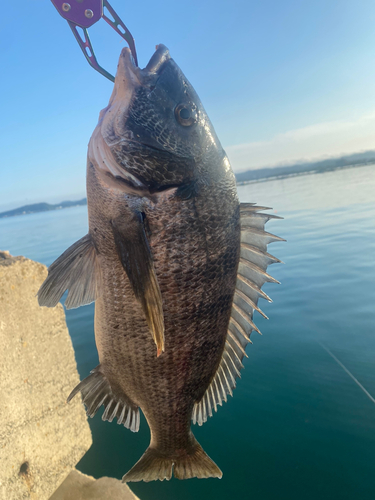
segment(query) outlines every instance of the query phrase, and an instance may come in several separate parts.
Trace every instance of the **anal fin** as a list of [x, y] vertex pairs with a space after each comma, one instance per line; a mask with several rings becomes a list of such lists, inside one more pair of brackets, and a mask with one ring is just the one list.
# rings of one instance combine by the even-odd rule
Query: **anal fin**
[[91, 371], [90, 375], [80, 382], [71, 393], [66, 402], [70, 402], [77, 393], [81, 392], [83, 402], [87, 409], [86, 414], [92, 419], [102, 405], [106, 408], [102, 416], [102, 420], [112, 422], [114, 418], [117, 418], [117, 423], [122, 424], [127, 428], [134, 432], [139, 431], [140, 417], [139, 408], [126, 397], [119, 397], [114, 394], [106, 377], [100, 371], [100, 364], [95, 369]]
[[96, 300], [99, 294], [101, 279], [101, 273], [94, 243], [90, 235], [89, 233], [71, 246], [55, 261], [51, 265], [48, 270], [48, 275], [38, 292], [38, 301], [40, 306], [55, 307], [66, 290], [69, 290], [68, 296], [65, 302], [66, 309], [74, 308], [91, 303]]

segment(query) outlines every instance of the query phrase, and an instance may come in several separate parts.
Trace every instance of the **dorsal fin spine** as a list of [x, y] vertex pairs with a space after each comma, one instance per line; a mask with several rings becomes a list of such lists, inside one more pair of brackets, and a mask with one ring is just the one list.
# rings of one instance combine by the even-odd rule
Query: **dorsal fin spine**
[[[216, 404], [220, 404], [218, 405], [222, 406], [222, 401], [224, 400], [220, 397], [220, 393], [217, 380], [217, 377], [214, 377], [213, 382], [215, 383], [216, 391], [216, 392], [218, 399], [216, 403]], [[217, 406], [216, 407], [217, 409]]]
[[[231, 356], [229, 352], [229, 350], [226, 351], [228, 357], [232, 364], [237, 376], [240, 378], [241, 378], [241, 376], [240, 372], [237, 367], [235, 362], [234, 362], [232, 357]], [[240, 362], [241, 366], [242, 364], [241, 368], [243, 368], [243, 367], [242, 363]], [[232, 373], [232, 370], [230, 370], [230, 373]]]
[[241, 257], [240, 259], [240, 263], [246, 266], [265, 278], [267, 280], [266, 281], [274, 283], [280, 284], [280, 282], [264, 271], [258, 266], [250, 261], [247, 260]]
[[213, 388], [213, 382], [211, 382], [210, 387], [209, 385], [211, 393], [213, 402], [213, 404], [215, 412], [217, 412], [217, 404], [215, 394]]
[[249, 280], [244, 276], [242, 274], [238, 273], [236, 277], [246, 285], [255, 291], [256, 291], [259, 296], [265, 299], [270, 302], [272, 302], [272, 299], [256, 285]]
[[225, 390], [221, 374], [220, 372], [222, 372], [222, 369], [219, 365], [219, 368], [217, 372], [217, 375], [220, 383], [222, 394], [223, 399], [226, 403], [227, 401], [227, 391]]
[[237, 311], [243, 318], [251, 327], [253, 329], [259, 333], [260, 334], [261, 334], [260, 330], [258, 328], [253, 322], [250, 318], [248, 314], [241, 308], [234, 303], [232, 305], [233, 309]]
[[228, 329], [227, 334], [233, 341], [240, 350], [243, 356], [248, 357], [245, 350], [240, 343], [233, 333], [231, 332], [229, 328]]
[[241, 225], [241, 233], [253, 233], [258, 235], [262, 237], [266, 237], [272, 240], [268, 243], [271, 243], [277, 241], [281, 241], [285, 242], [286, 240], [273, 234], [260, 229], [255, 228], [250, 226], [246, 226], [242, 227]]
[[248, 343], [252, 343], [252, 340], [251, 342], [250, 338], [240, 324], [232, 317], [230, 320], [230, 324], [232, 323], [237, 329], [245, 339], [247, 342]]
[[271, 207], [259, 206], [255, 204], [250, 204], [246, 203], [246, 204], [241, 203], [240, 211], [241, 215], [244, 214], [248, 213], [247, 212], [251, 213], [256, 212], [263, 210], [269, 210], [273, 209]]
[[250, 244], [243, 242], [241, 242], [241, 249], [247, 250], [256, 254], [261, 255], [273, 261], [272, 263], [281, 263], [283, 262], [271, 254], [260, 249]]
[[[226, 352], [224, 351], [222, 358], [223, 363], [222, 368], [224, 374], [226, 379], [227, 385], [230, 387], [231, 391], [231, 396], [233, 396], [232, 389], [236, 385], [235, 380], [230, 370], [227, 362], [225, 358], [225, 356]], [[232, 381], [233, 385], [233, 386], [230, 384], [230, 380]], [[228, 376], [229, 374], [230, 379], [228, 380]], [[225, 365], [226, 371], [224, 368]], [[228, 374], [226, 373], [227, 370]]]
[[234, 354], [240, 365], [241, 369], [244, 368], [244, 365], [243, 365], [241, 360], [237, 353], [231, 344], [227, 341], [226, 342], [226, 347], [227, 345], [229, 350], [229, 347]]
[[267, 315], [261, 310], [257, 304], [256, 304], [247, 296], [240, 290], [236, 289], [235, 293], [235, 297], [237, 295], [243, 300], [251, 307], [260, 313], [265, 319], [269, 319]]

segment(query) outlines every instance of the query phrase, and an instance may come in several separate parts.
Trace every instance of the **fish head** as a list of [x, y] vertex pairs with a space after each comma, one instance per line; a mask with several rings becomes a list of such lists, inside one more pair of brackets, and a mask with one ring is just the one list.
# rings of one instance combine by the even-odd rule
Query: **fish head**
[[228, 169], [229, 163], [209, 119], [197, 94], [164, 45], [159, 45], [144, 70], [136, 67], [129, 48], [124, 48], [121, 52], [113, 91], [108, 105], [101, 113], [100, 118], [89, 145], [89, 158], [100, 168], [106, 168], [115, 176], [132, 185], [153, 192], [198, 181], [208, 183], [213, 178]]

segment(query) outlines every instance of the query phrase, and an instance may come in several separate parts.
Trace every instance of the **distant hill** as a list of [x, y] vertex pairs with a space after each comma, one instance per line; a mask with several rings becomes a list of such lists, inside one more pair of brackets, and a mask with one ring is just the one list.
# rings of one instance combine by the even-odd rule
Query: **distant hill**
[[359, 166], [375, 163], [375, 150], [371, 150], [362, 153], [358, 153], [337, 158], [332, 158], [320, 161], [297, 163], [292, 165], [267, 167], [254, 170], [250, 170], [236, 174], [237, 183], [244, 183], [274, 177], [285, 177], [307, 173], [320, 173], [337, 169]]
[[82, 205], [87, 205], [87, 198], [76, 201], [64, 201], [58, 204], [39, 203], [28, 205], [23, 206], [12, 210], [0, 213], [0, 218], [10, 217], [15, 216], [28, 214], [47, 211], [64, 209], [65, 208]]

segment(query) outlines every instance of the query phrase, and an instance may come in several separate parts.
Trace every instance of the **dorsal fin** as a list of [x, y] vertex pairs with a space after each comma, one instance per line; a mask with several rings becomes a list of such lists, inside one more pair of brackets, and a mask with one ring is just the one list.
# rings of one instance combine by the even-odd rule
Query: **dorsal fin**
[[266, 272], [268, 265], [281, 261], [266, 252], [267, 245], [275, 241], [286, 241], [263, 230], [267, 220], [281, 218], [274, 215], [259, 213], [260, 210], [269, 210], [269, 207], [262, 207], [251, 204], [240, 204], [241, 219], [241, 248], [236, 287], [233, 301], [231, 318], [229, 323], [225, 346], [219, 366], [213, 378], [202, 399], [195, 404], [192, 414], [193, 423], [201, 425], [217, 410], [217, 405], [221, 406], [223, 401], [227, 401], [227, 395], [233, 395], [232, 391], [236, 385], [236, 378], [240, 377], [240, 372], [243, 367], [242, 361], [244, 356], [247, 356], [245, 350], [247, 344], [251, 343], [250, 336], [252, 330], [260, 331], [253, 322], [253, 314], [256, 309], [263, 317], [268, 318], [257, 305], [259, 297], [272, 301], [261, 289], [265, 282], [280, 283]]

